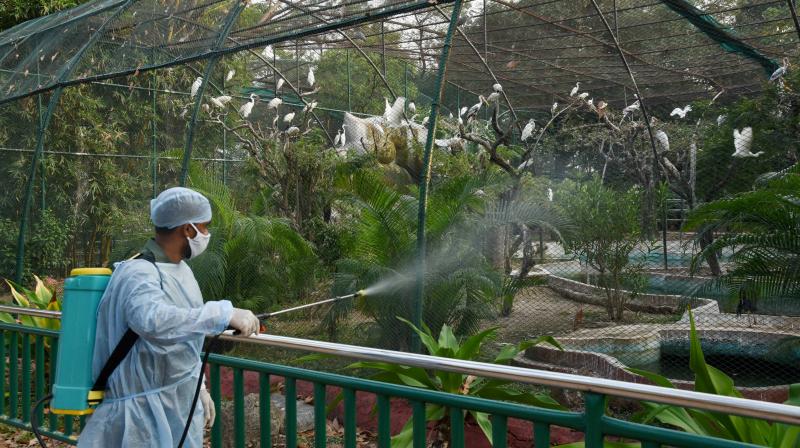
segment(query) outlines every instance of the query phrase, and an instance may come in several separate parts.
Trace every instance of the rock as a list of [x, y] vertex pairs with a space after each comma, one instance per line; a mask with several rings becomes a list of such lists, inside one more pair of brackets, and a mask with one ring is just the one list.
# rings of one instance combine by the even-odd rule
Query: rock
[[[258, 446], [260, 437], [259, 394], [251, 393], [244, 396], [245, 434], [245, 446]], [[223, 447], [233, 447], [235, 439], [234, 428], [234, 401], [225, 399], [221, 404], [220, 414], [216, 417], [220, 419], [223, 430]], [[271, 396], [271, 432], [273, 443], [277, 440], [278, 433], [284, 433], [285, 421], [285, 396], [273, 392]], [[314, 419], [313, 407], [302, 401], [297, 401], [297, 429], [298, 433], [313, 429]]]

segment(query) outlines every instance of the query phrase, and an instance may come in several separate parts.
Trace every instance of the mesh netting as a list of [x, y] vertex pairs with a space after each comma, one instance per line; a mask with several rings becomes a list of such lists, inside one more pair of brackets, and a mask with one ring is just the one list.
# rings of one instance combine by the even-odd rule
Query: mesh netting
[[[796, 176], [800, 80], [789, 63], [798, 59], [798, 31], [788, 2], [782, 1], [475, 1], [462, 4], [452, 36], [448, 34], [453, 2], [335, 1], [96, 1], [19, 25], [0, 34], [0, 170], [5, 181], [1, 201], [0, 275], [30, 281], [34, 274], [63, 279], [74, 266], [109, 265], [136, 253], [152, 232], [147, 214], [149, 200], [162, 189], [185, 182], [212, 197], [216, 212], [210, 254], [192, 264], [207, 300], [225, 298], [257, 311], [274, 310], [367, 288], [368, 297], [270, 320], [270, 332], [410, 351], [413, 331], [396, 317], [425, 322], [436, 333], [445, 323], [462, 335], [498, 326], [493, 350], [542, 335], [556, 335], [566, 352], [535, 347], [517, 361], [526, 365], [633, 380], [620, 364], [657, 371], [676, 379], [688, 379], [688, 306], [692, 306], [709, 360], [745, 386], [779, 386], [797, 379], [800, 308], [797, 274], [774, 266], [797, 266], [797, 215], [791, 204], [767, 201], [783, 195], [780, 176]], [[424, 301], [417, 302], [418, 210], [427, 201], [427, 260]], [[702, 207], [755, 189], [759, 197], [741, 199], [741, 221]], [[756, 246], [771, 254], [769, 270], [763, 271], [740, 252]], [[776, 232], [792, 244], [747, 240], [748, 235]], [[16, 263], [20, 222], [25, 232], [21, 264]], [[447, 44], [450, 52], [440, 92], [438, 76]], [[430, 168], [428, 197], [418, 200]], [[293, 356], [276, 352], [269, 355], [291, 363]], [[764, 219], [746, 215], [749, 210], [771, 214]], [[428, 140], [433, 162], [425, 164]]]

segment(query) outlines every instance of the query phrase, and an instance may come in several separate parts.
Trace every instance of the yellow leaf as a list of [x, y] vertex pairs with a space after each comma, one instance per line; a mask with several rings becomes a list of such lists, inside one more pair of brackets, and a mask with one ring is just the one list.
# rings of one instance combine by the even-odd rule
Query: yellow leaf
[[38, 276], [34, 275], [36, 282], [35, 294], [40, 303], [40, 307], [43, 304], [49, 303], [53, 295], [53, 293], [45, 286], [43, 282]]
[[12, 295], [19, 305], [25, 307], [30, 307], [30, 304], [26, 297], [18, 292], [11, 283], [7, 279], [6, 282], [10, 288], [11, 290]]

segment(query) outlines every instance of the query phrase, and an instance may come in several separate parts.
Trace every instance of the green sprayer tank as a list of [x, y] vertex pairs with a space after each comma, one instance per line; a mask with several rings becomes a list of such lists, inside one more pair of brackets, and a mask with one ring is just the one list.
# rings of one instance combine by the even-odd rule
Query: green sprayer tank
[[56, 376], [52, 391], [51, 412], [58, 414], [83, 415], [93, 413], [93, 408], [88, 404], [89, 394], [93, 385], [92, 366], [96, 328], [97, 309], [110, 279], [111, 270], [104, 268], [82, 268], [73, 270], [65, 282], [62, 306], [61, 329], [59, 337], [59, 347], [57, 357]]

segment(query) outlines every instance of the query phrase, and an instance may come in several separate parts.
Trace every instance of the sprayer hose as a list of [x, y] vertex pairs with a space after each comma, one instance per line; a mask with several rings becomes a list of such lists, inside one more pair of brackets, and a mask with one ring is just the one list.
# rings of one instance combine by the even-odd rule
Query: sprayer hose
[[49, 394], [36, 401], [32, 408], [31, 413], [31, 422], [32, 430], [39, 444], [43, 448], [48, 448], [39, 432], [39, 425], [37, 409], [46, 402], [53, 398], [53, 394]]
[[185, 426], [180, 440], [177, 446], [178, 448], [182, 448], [188, 434], [197, 404], [203, 381], [205, 369], [210, 355], [214, 349], [218, 341], [219, 337], [222, 333], [213, 336], [208, 343], [201, 363], [200, 374], [196, 386], [192, 402]]

